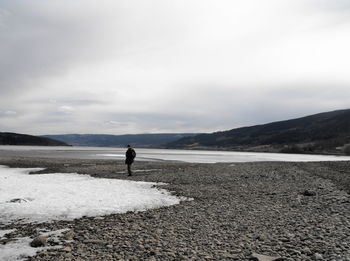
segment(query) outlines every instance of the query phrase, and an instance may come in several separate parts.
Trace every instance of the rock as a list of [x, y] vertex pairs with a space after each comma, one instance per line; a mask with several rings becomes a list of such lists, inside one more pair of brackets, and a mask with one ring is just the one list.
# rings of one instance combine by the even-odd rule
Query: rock
[[34, 238], [30, 244], [31, 247], [42, 247], [47, 245], [47, 237], [43, 236], [39, 236], [35, 238]]
[[264, 255], [259, 254], [255, 253], [253, 253], [251, 258], [249, 259], [252, 261], [284, 261], [285, 259], [280, 257], [276, 257]]
[[99, 244], [104, 245], [104, 241], [100, 240], [89, 239], [82, 241], [86, 244]]
[[315, 196], [316, 194], [316, 192], [314, 191], [309, 190], [305, 190], [302, 194], [302, 195], [307, 196]]
[[65, 247], [64, 249], [63, 247], [63, 251], [67, 252], [71, 252], [73, 250], [69, 247]]
[[66, 240], [72, 240], [74, 236], [75, 235], [73, 231], [69, 231], [67, 232], [63, 235], [63, 238]]
[[310, 249], [311, 248], [305, 247], [304, 248], [302, 251], [304, 254], [308, 255], [312, 255], [312, 253]]
[[221, 255], [225, 258], [233, 259], [237, 259], [240, 257], [238, 256], [240, 255], [236, 254], [225, 253]]
[[10, 242], [14, 240], [15, 239], [8, 238], [6, 239], [4, 239], [0, 240], [0, 245], [5, 245]]
[[30, 199], [28, 198], [16, 198], [12, 199], [6, 202], [9, 203], [25, 203], [33, 200]]
[[315, 253], [314, 256], [315, 260], [324, 260], [322, 255], [318, 253]]

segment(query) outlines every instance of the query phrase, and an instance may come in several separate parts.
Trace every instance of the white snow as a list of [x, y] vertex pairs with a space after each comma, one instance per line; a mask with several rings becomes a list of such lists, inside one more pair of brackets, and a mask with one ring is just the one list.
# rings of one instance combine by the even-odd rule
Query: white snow
[[28, 256], [33, 256], [39, 251], [44, 249], [42, 248], [34, 248], [30, 246], [30, 242], [33, 240], [28, 237], [22, 237], [24, 238], [20, 238], [13, 242], [8, 243], [4, 245], [0, 245], [0, 260], [3, 261], [24, 260], [26, 260]]
[[10, 229], [6, 230], [0, 230], [0, 239], [1, 239], [7, 234], [11, 233], [15, 231], [15, 229]]
[[[8, 243], [4, 245], [0, 245], [0, 260], [3, 261], [26, 260], [26, 259], [31, 256], [35, 256], [37, 252], [44, 250], [46, 250], [52, 248], [61, 248], [61, 246], [51, 246], [34, 248], [30, 246], [30, 241], [34, 240], [29, 237], [24, 237], [20, 238], [16, 238], [16, 240]], [[41, 234], [41, 235], [49, 237], [55, 239], [63, 233], [70, 229], [62, 229], [60, 230], [52, 231]], [[0, 233], [3, 232], [0, 229]]]
[[168, 191], [154, 187], [157, 183], [129, 181], [125, 180], [94, 178], [87, 175], [81, 175], [73, 173], [67, 174], [62, 173], [29, 175], [29, 172], [38, 169], [10, 168], [4, 166], [0, 166], [0, 223], [4, 224], [14, 222], [42, 222], [54, 220], [70, 220], [84, 216], [96, 216], [114, 213], [124, 213], [128, 211], [140, 211], [148, 209], [179, 204], [182, 198], [176, 197], [172, 195]]

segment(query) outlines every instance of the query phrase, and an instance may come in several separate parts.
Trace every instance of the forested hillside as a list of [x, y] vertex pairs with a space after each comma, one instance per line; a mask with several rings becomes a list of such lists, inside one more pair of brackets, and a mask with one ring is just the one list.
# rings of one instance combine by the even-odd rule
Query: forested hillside
[[191, 137], [186, 137], [174, 142], [168, 144], [168, 148], [190, 148], [194, 149], [203, 148], [208, 148], [251, 151], [291, 152], [300, 153], [342, 153], [346, 151], [347, 144], [350, 144], [350, 109], [317, 114], [300, 118], [261, 125], [240, 128], [208, 134], [203, 134]]

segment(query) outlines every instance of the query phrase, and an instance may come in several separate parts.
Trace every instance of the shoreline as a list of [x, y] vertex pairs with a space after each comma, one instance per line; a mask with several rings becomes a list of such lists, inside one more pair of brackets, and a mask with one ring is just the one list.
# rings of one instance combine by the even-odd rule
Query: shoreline
[[[2, 157], [0, 164], [12, 167], [47, 167], [39, 173], [75, 173], [88, 174], [95, 177], [168, 183], [163, 188], [173, 192], [177, 195], [195, 199], [182, 202], [178, 205], [139, 212], [130, 212], [123, 214], [113, 214], [97, 218], [85, 217], [71, 221], [57, 221], [39, 224], [13, 224], [0, 229], [18, 229], [10, 236], [14, 237], [20, 233], [24, 236], [37, 236], [36, 228], [44, 228], [54, 230], [69, 228], [70, 242], [65, 241], [62, 249], [46, 250], [27, 260], [249, 260], [254, 253], [270, 256], [279, 256], [289, 260], [350, 260], [350, 161], [305, 163], [295, 162], [212, 163], [150, 162], [135, 162], [132, 170], [137, 170], [132, 177], [128, 177], [123, 172], [126, 168], [122, 161], [42, 158]], [[313, 196], [303, 195], [305, 191], [314, 192]]]

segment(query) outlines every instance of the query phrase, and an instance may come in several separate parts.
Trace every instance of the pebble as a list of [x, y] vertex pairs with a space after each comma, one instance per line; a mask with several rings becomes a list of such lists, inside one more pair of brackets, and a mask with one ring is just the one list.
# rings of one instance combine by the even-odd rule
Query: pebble
[[31, 242], [30, 245], [32, 247], [42, 247], [47, 245], [47, 239], [49, 239], [45, 236], [39, 236], [35, 237]]
[[322, 255], [318, 253], [315, 253], [314, 256], [316, 260], [324, 260]]

